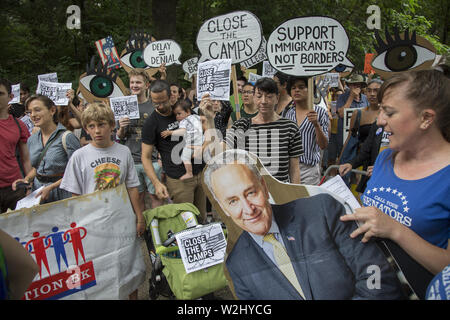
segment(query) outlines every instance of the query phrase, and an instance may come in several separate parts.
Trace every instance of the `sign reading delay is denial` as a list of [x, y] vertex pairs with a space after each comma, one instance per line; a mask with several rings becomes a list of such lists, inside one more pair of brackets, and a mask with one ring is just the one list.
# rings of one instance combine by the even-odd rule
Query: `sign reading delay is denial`
[[178, 43], [172, 40], [162, 40], [160, 41], [156, 41], [149, 43], [145, 49], [144, 48], [143, 58], [146, 64], [150, 67], [158, 67], [165, 62], [165, 66], [169, 66], [173, 64], [182, 64], [179, 60], [182, 50]]
[[286, 21], [276, 28], [271, 34], [268, 40], [267, 49], [267, 54], [271, 65], [276, 69], [289, 75], [304, 76], [311, 76], [328, 72], [340, 64], [353, 67], [353, 64], [348, 60], [346, 56], [349, 44], [349, 38], [344, 28], [337, 20], [327, 17], [313, 16], [315, 17], [304, 17], [296, 18]]
[[262, 36], [261, 24], [258, 18], [250, 12], [246, 11], [237, 11], [212, 18], [203, 23], [197, 35], [197, 45], [201, 55], [199, 62], [210, 60], [223, 59], [231, 59], [233, 64], [239, 63], [249, 59], [255, 55], [261, 46]]

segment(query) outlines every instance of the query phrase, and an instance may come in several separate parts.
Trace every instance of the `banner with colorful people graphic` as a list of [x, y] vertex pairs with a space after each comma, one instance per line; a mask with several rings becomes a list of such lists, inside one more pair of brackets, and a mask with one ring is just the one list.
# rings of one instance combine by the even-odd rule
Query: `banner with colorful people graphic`
[[24, 300], [65, 299], [126, 299], [145, 279], [145, 265], [139, 243], [136, 237], [135, 216], [125, 187], [121, 184], [119, 187], [39, 206], [19, 210], [0, 216], [0, 228], [12, 236], [27, 249], [36, 262], [40, 269], [34, 280], [24, 295]]

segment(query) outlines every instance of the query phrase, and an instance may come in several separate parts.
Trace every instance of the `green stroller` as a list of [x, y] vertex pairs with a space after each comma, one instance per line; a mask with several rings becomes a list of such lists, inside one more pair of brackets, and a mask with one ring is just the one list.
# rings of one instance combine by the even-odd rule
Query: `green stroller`
[[145, 218], [147, 230], [145, 240], [149, 251], [152, 268], [151, 276], [149, 280], [149, 293], [150, 299], [156, 299], [160, 296], [164, 296], [171, 299], [189, 300], [207, 296], [212, 293], [227, 286], [227, 282], [223, 270], [223, 263], [217, 264], [213, 266], [190, 273], [186, 272], [178, 247], [175, 242], [175, 233], [198, 226], [197, 217], [200, 213], [198, 209], [191, 203], [183, 203], [181, 204], [169, 204], [145, 211], [143, 214]]

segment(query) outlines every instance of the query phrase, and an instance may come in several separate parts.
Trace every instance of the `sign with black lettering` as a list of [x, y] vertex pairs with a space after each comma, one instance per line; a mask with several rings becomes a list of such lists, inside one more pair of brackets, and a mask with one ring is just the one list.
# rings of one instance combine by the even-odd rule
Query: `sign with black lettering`
[[249, 59], [255, 55], [260, 48], [262, 40], [262, 30], [260, 21], [255, 15], [247, 11], [237, 11], [212, 18], [203, 23], [197, 35], [197, 46], [201, 54], [200, 62], [219, 59], [231, 59], [233, 64], [239, 63]]
[[140, 117], [139, 113], [138, 100], [136, 95], [129, 96], [125, 96], [121, 97], [110, 98], [110, 105], [115, 117], [115, 120], [119, 120], [124, 117], [128, 117], [130, 119], [139, 119]]
[[66, 95], [67, 91], [72, 88], [72, 83], [61, 83], [53, 82], [39, 81], [37, 87], [36, 94], [40, 94], [48, 97], [53, 101], [56, 106], [60, 105], [64, 106], [69, 104], [69, 99]]
[[263, 61], [263, 65], [262, 74], [263, 77], [267, 77], [272, 78], [275, 74], [278, 71], [271, 66], [269, 61]]
[[271, 65], [277, 70], [289, 75], [300, 76], [312, 76], [324, 73], [330, 71], [340, 64], [353, 67], [353, 64], [348, 60], [346, 56], [349, 44], [349, 38], [343, 26], [336, 20], [332, 18], [316, 16], [317, 17], [302, 17], [289, 20], [283, 23], [272, 32], [268, 40], [267, 49], [267, 54]]
[[48, 74], [44, 74], [38, 75], [38, 81], [54, 82], [58, 82], [58, 80], [57, 73], [46, 73]]
[[198, 57], [194, 57], [185, 61], [182, 66], [183, 70], [187, 75], [188, 73], [188, 79], [189, 79], [194, 75], [197, 73], [198, 65]]
[[223, 262], [227, 243], [220, 223], [214, 223], [208, 225], [184, 230], [176, 234], [176, 239], [184, 266], [187, 274], [188, 273], [194, 272]]
[[13, 100], [12, 98], [9, 102], [9, 104], [17, 103], [20, 103], [20, 83], [18, 84], [12, 85], [11, 92], [13, 95]]
[[172, 40], [162, 40], [160, 41], [155, 41], [148, 44], [144, 50], [143, 57], [145, 63], [150, 67], [158, 67], [165, 62], [165, 66], [169, 66], [173, 64], [182, 64], [179, 60], [181, 53], [181, 48], [178, 43]]
[[231, 59], [223, 59], [221, 60], [213, 60], [201, 63], [198, 64], [197, 81], [197, 99], [200, 100], [204, 94], [209, 93], [211, 99], [229, 101], [231, 69]]
[[267, 43], [264, 37], [263, 37], [261, 45], [257, 53], [251, 58], [247, 60], [240, 63], [240, 65], [248, 69], [265, 60], [267, 60], [266, 47]]

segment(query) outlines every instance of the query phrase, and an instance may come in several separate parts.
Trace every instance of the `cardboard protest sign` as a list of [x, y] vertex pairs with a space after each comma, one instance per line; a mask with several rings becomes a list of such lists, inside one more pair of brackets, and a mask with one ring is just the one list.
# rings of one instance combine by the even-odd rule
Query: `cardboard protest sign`
[[264, 37], [263, 36], [261, 45], [259, 49], [255, 55], [249, 59], [240, 63], [240, 65], [248, 69], [257, 64], [265, 60], [267, 60], [266, 47], [267, 43]]
[[44, 74], [38, 75], [38, 81], [54, 82], [58, 82], [58, 80], [57, 73], [46, 73], [48, 74]]
[[9, 102], [9, 104], [17, 103], [20, 103], [20, 83], [18, 84], [12, 85], [11, 92], [13, 95], [13, 100], [12, 98]]
[[249, 73], [248, 82], [249, 82], [254, 85], [256, 84], [254, 83], [256, 83], [258, 79], [259, 79], [263, 77], [259, 75], [254, 73]]
[[109, 69], [99, 61], [95, 65], [95, 57], [92, 57], [90, 62], [87, 66], [87, 71], [80, 76], [79, 81], [79, 85], [78, 87], [81, 95], [88, 103], [92, 103], [95, 101], [99, 101], [105, 103], [109, 103], [109, 98], [114, 97], [119, 97], [124, 96], [127, 90], [121, 79], [118, 76], [114, 69]]
[[72, 83], [57, 83], [53, 82], [39, 81], [36, 93], [44, 95], [51, 99], [56, 105], [68, 105], [70, 99], [66, 97], [66, 92], [72, 88]]
[[188, 73], [188, 79], [190, 79], [193, 75], [197, 74], [198, 66], [197, 67], [198, 61], [198, 57], [194, 57], [185, 61], [182, 66], [183, 70], [187, 75]]
[[163, 63], [167, 66], [174, 64], [182, 64], [179, 60], [181, 53], [181, 48], [178, 43], [172, 40], [159, 40], [161, 41], [150, 42], [144, 50], [143, 54], [143, 58], [146, 64], [151, 67], [158, 67]]
[[343, 141], [345, 142], [349, 134], [350, 130], [351, 120], [353, 113], [354, 112], [358, 112], [356, 111], [364, 108], [347, 108], [345, 109], [344, 110], [343, 129]]
[[271, 66], [269, 61], [263, 61], [263, 65], [262, 74], [263, 77], [267, 77], [272, 78], [275, 74], [278, 71]]
[[220, 223], [214, 223], [200, 227], [187, 229], [176, 234], [175, 236], [186, 272], [189, 273], [210, 267], [223, 262], [226, 246], [226, 240]]
[[332, 18], [316, 16], [314, 17], [302, 17], [289, 20], [283, 23], [272, 32], [268, 40], [267, 47], [267, 53], [270, 62], [273, 67], [278, 70], [289, 75], [300, 76], [312, 76], [324, 73], [330, 71], [340, 64], [350, 66], [354, 66], [346, 57], [349, 44], [349, 38], [343, 26], [336, 20]]
[[380, 37], [378, 30], [375, 31], [376, 44], [374, 44], [377, 55], [372, 60], [371, 65], [377, 74], [386, 79], [397, 73], [412, 70], [422, 70], [430, 68], [434, 61], [436, 54], [436, 50], [430, 42], [421, 36], [417, 36], [415, 31], [410, 35], [408, 29], [401, 35], [398, 28], [394, 28], [394, 37], [392, 37], [386, 28], [385, 35], [385, 41]]
[[145, 32], [141, 31], [132, 31], [129, 38], [126, 42], [125, 49], [121, 52], [120, 59], [121, 64], [125, 71], [129, 74], [132, 69], [144, 69], [147, 74], [150, 78], [158, 72], [158, 68], [150, 68], [145, 62], [143, 57], [143, 53], [148, 44], [157, 40], [149, 34]]
[[136, 95], [129, 96], [125, 96], [121, 97], [110, 98], [110, 106], [114, 114], [115, 120], [119, 120], [124, 117], [128, 117], [130, 119], [139, 119], [140, 117], [139, 113], [138, 100]]
[[223, 59], [231, 59], [233, 64], [239, 63], [247, 60], [254, 56], [260, 48], [262, 40], [262, 30], [260, 21], [255, 15], [247, 11], [237, 11], [212, 18], [203, 23], [198, 33], [196, 42], [201, 55], [199, 62], [210, 60]]
[[39, 267], [39, 272], [22, 299], [29, 300], [58, 299], [90, 300], [113, 299], [125, 299], [145, 280], [145, 267], [140, 244], [136, 236], [136, 220], [125, 185], [123, 184], [116, 188], [76, 197], [0, 215], [0, 228], [16, 239], [31, 255]]
[[108, 69], [114, 68], [115, 69], [121, 68], [120, 59], [111, 36], [107, 36], [107, 37], [99, 40], [95, 42], [96, 47], [99, 55], [104, 66], [106, 65]]
[[197, 81], [197, 98], [200, 102], [202, 96], [206, 93], [209, 93], [211, 99], [216, 100], [222, 100], [229, 101], [230, 87], [231, 65], [231, 59], [222, 59], [220, 60], [213, 60], [201, 63], [198, 64]]

